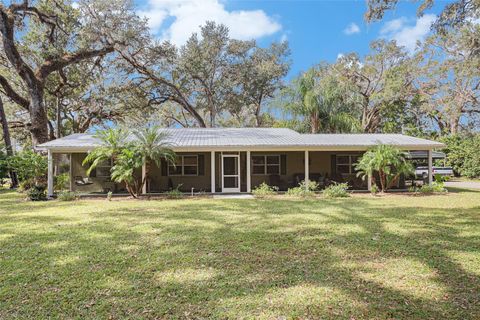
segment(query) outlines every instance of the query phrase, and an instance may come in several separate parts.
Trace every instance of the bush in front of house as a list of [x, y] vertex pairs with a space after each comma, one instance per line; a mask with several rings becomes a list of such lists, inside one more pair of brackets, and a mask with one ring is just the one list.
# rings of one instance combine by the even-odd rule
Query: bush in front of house
[[419, 193], [423, 194], [444, 193], [448, 192], [448, 190], [444, 187], [444, 183], [435, 181], [431, 185], [425, 184], [420, 187], [413, 186], [409, 188], [409, 192]]
[[334, 183], [326, 187], [323, 191], [323, 195], [328, 198], [340, 198], [349, 197], [350, 195], [348, 191], [349, 186], [348, 183]]
[[47, 199], [46, 190], [46, 186], [44, 185], [36, 185], [27, 190], [27, 197], [32, 201], [46, 201]]
[[448, 192], [446, 188], [444, 186], [443, 182], [434, 182], [430, 185], [426, 184], [419, 188], [419, 192], [422, 193], [443, 193]]
[[78, 195], [76, 192], [68, 191], [59, 191], [57, 195], [57, 199], [60, 201], [73, 201], [78, 199]]
[[308, 183], [304, 181], [301, 181], [298, 187], [289, 188], [287, 191], [287, 196], [298, 197], [311, 197], [315, 196], [315, 191], [317, 191], [319, 187], [318, 183], [315, 181], [309, 181]]
[[370, 189], [372, 195], [375, 195], [379, 193], [379, 189], [377, 185], [374, 182], [371, 187], [371, 191]]
[[263, 198], [272, 196], [276, 194], [278, 190], [278, 187], [274, 186], [270, 186], [266, 183], [264, 182], [252, 190], [252, 194], [257, 198]]
[[170, 190], [164, 193], [168, 199], [179, 199], [184, 197], [184, 194], [180, 189], [182, 185], [183, 184], [178, 184], [177, 187]]

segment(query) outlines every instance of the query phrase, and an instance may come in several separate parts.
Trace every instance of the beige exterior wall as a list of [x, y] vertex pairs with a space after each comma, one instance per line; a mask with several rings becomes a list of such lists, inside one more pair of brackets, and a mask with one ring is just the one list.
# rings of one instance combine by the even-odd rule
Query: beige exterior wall
[[[299, 152], [252, 152], [252, 156], [257, 155], [286, 155], [286, 170], [285, 174], [281, 174], [279, 178], [273, 177], [269, 175], [257, 175], [252, 173], [252, 189], [264, 182], [270, 185], [277, 185], [281, 190], [285, 190], [291, 187], [297, 186], [299, 180], [303, 180], [305, 171], [305, 154], [304, 150]], [[330, 152], [311, 152], [309, 154], [309, 170], [310, 176], [314, 176], [331, 177], [331, 155], [336, 153]]]
[[153, 193], [166, 191], [181, 185], [179, 189], [185, 192], [190, 192], [193, 187], [195, 192], [204, 191], [210, 191], [210, 175], [211, 171], [210, 162], [210, 153], [177, 153], [177, 155], [203, 155], [204, 159], [203, 163], [204, 167], [203, 174], [200, 174], [200, 169], [198, 170], [200, 175], [192, 176], [171, 176], [165, 173], [165, 168], [162, 173], [162, 168], [154, 165], [151, 171], [150, 177], [151, 177], [148, 191]]
[[[90, 193], [105, 192], [109, 190], [113, 192], [120, 192], [123, 188], [119, 185], [111, 182], [109, 178], [93, 177], [88, 177], [86, 172], [89, 166], [82, 166], [83, 161], [87, 155], [86, 153], [71, 153], [72, 175], [73, 182], [72, 185], [72, 191], [83, 193]], [[93, 184], [79, 185], [75, 183], [75, 177], [80, 177], [83, 179], [89, 179], [87, 180]]]

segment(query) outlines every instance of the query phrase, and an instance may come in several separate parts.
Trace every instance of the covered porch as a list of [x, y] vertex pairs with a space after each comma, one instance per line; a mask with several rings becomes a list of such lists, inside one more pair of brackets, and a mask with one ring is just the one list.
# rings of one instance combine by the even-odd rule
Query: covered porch
[[[184, 193], [249, 193], [255, 188], [264, 182], [271, 186], [276, 186], [281, 191], [285, 191], [289, 188], [296, 187], [302, 181], [316, 181], [321, 189], [334, 182], [348, 182], [352, 190], [371, 190], [371, 179], [363, 180], [356, 176], [354, 165], [366, 150], [321, 150], [312, 148], [307, 150], [251, 150], [237, 151], [229, 150], [223, 151], [219, 150], [211, 151], [200, 150], [196, 151], [177, 151], [177, 162], [174, 166], [162, 160], [160, 167], [154, 166], [150, 169], [151, 174], [143, 190], [143, 194], [159, 194], [177, 188]], [[69, 190], [83, 194], [105, 194], [109, 192], [117, 194], [127, 193], [124, 185], [111, 181], [110, 176], [111, 162], [107, 162], [100, 165], [87, 177], [87, 167], [81, 165], [88, 152], [83, 151], [56, 151], [48, 149], [48, 193], [50, 197], [54, 196], [54, 175], [55, 160], [59, 154], [66, 154], [69, 164]], [[422, 150], [427, 156], [429, 170], [428, 183], [432, 183], [432, 150]], [[140, 178], [144, 177], [145, 167], [135, 174]], [[404, 181], [399, 181], [396, 187], [401, 190], [405, 188]]]

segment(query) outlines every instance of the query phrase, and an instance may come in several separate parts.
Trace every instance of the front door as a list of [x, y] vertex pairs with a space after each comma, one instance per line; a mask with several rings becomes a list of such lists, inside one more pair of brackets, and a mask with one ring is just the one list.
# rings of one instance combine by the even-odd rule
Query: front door
[[240, 192], [240, 159], [239, 155], [222, 155], [222, 192], [226, 193], [233, 192]]

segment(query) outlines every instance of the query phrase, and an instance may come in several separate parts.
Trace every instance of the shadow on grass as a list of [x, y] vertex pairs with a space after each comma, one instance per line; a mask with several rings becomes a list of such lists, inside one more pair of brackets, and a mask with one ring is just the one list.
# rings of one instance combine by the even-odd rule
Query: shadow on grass
[[[338, 200], [306, 200], [248, 201], [244, 200], [160, 201], [109, 205], [103, 212], [92, 211], [87, 202], [71, 204], [82, 219], [72, 224], [53, 224], [66, 217], [46, 217], [38, 222], [43, 225], [44, 231], [31, 233], [27, 230], [4, 228], [10, 235], [0, 239], [2, 251], [2, 277], [6, 290], [0, 292], [0, 299], [7, 302], [0, 316], [64, 316], [129, 318], [133, 317], [200, 318], [276, 317], [331, 318], [476, 319], [480, 313], [480, 277], [470, 267], [453, 259], [450, 253], [477, 254], [480, 248], [478, 206], [456, 210], [439, 208], [393, 207], [387, 205], [380, 199], [373, 201], [357, 198]], [[18, 217], [0, 214], [0, 226]], [[66, 206], [55, 202], [62, 211]], [[27, 210], [28, 204], [16, 212]], [[24, 216], [17, 223], [25, 223]]]
[[472, 189], [464, 188], [455, 187], [447, 186], [446, 189], [451, 193], [480, 193], [480, 190], [476, 189]]

